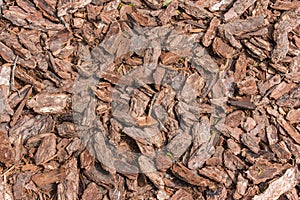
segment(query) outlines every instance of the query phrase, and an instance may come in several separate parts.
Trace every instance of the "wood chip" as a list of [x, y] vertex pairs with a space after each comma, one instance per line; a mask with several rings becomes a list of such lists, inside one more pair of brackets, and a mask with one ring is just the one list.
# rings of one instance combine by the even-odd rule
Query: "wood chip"
[[279, 198], [282, 194], [292, 189], [297, 183], [297, 177], [296, 179], [297, 169], [295, 168], [289, 168], [291, 169], [287, 169], [283, 176], [272, 182], [270, 184], [266, 190], [262, 193], [258, 195], [255, 195], [253, 199], [255, 200], [266, 199], [275, 200]]
[[241, 14], [245, 12], [245, 10], [256, 2], [256, 0], [237, 0], [233, 5], [229, 10], [229, 11], [225, 13], [224, 18], [225, 21], [229, 21], [233, 19], [238, 18]]
[[270, 97], [276, 99], [276, 100], [278, 99], [285, 94], [292, 90], [296, 85], [295, 83], [290, 83], [282, 82], [276, 86], [272, 92], [271, 91]]
[[299, 145], [300, 143], [300, 133], [291, 125], [281, 116], [280, 115], [277, 119], [277, 121], [280, 125], [281, 126], [285, 129], [292, 139], [294, 139]]
[[214, 183], [209, 180], [202, 177], [198, 175], [194, 172], [190, 170], [183, 165], [179, 163], [175, 164], [174, 164], [171, 169], [173, 174], [180, 179], [190, 184], [198, 186], [207, 187], [213, 187], [214, 185]]
[[50, 114], [48, 113], [56, 114], [63, 113], [67, 105], [68, 96], [65, 94], [39, 94], [32, 97], [28, 102], [27, 100], [27, 105], [29, 108], [33, 108], [34, 111], [41, 114]]
[[275, 163], [273, 164], [265, 160], [259, 160], [252, 166], [248, 169], [246, 173], [248, 178], [253, 181], [254, 184], [258, 184], [263, 182], [274, 177], [275, 176], [281, 173], [287, 167], [280, 165], [282, 164]]
[[202, 38], [202, 44], [206, 47], [207, 47], [211, 44], [213, 40], [216, 35], [217, 31], [217, 27], [220, 25], [220, 21], [217, 17], [213, 17], [211, 20], [210, 24], [206, 32]]

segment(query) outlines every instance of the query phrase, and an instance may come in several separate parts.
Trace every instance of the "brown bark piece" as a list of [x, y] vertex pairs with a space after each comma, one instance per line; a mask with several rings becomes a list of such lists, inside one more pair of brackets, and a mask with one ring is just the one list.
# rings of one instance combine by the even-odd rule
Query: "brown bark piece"
[[232, 46], [240, 49], [242, 47], [240, 43], [234, 36], [239, 37], [243, 36], [244, 34], [248, 34], [252, 32], [256, 31], [262, 28], [266, 25], [266, 21], [265, 21], [263, 16], [261, 14], [260, 16], [254, 17], [250, 17], [246, 19], [238, 19], [228, 23], [220, 25], [218, 29], [222, 37], [223, 38], [229, 41]]
[[103, 133], [99, 131], [95, 131], [93, 135], [93, 140], [91, 144], [94, 151], [94, 155], [97, 160], [101, 163], [102, 163], [103, 168], [115, 175], [116, 169], [114, 168], [113, 161], [114, 158], [110, 149], [108, 145], [107, 147], [105, 140], [104, 135]]
[[244, 94], [247, 95], [253, 95], [257, 93], [258, 92], [257, 87], [256, 81], [253, 77], [249, 77], [247, 78], [243, 81], [238, 83], [239, 92], [242, 96]]
[[246, 57], [244, 53], [241, 53], [237, 61], [236, 62], [235, 67], [234, 78], [236, 82], [241, 82], [239, 81], [243, 80], [246, 75], [247, 61]]
[[153, 162], [150, 158], [147, 157], [142, 155], [142, 156], [139, 157], [139, 165], [141, 170], [154, 184], [158, 189], [163, 189], [164, 187], [164, 183], [161, 176], [160, 175], [156, 170], [156, 169]]
[[52, 54], [58, 54], [57, 50], [58, 51], [62, 51], [61, 50], [70, 40], [72, 36], [72, 34], [66, 29], [60, 31], [59, 32], [50, 38], [49, 45], [50, 50], [54, 53]]
[[259, 145], [260, 139], [259, 137], [258, 139], [258, 137], [247, 134], [243, 134], [241, 138], [241, 140], [243, 143], [244, 144], [252, 151], [257, 154], [259, 153], [260, 149]]
[[257, 124], [255, 120], [253, 118], [249, 117], [248, 117], [244, 120], [246, 121], [243, 121], [241, 125], [243, 129], [247, 132], [248, 132], [255, 128]]
[[262, 193], [254, 196], [253, 200], [270, 199], [277, 199], [284, 193], [294, 188], [297, 183], [297, 169], [295, 168], [291, 168], [287, 170], [286, 171], [281, 177], [274, 181], [270, 183], [270, 184], [266, 190]]
[[290, 159], [292, 155], [290, 151], [284, 141], [280, 141], [280, 142], [271, 146], [270, 146], [272, 151], [273, 151], [280, 160], [281, 162], [285, 163], [290, 160]]
[[93, 166], [89, 168], [84, 170], [84, 172], [83, 172], [86, 177], [93, 182], [94, 182], [98, 185], [102, 185], [106, 187], [112, 187], [116, 184], [113, 182], [115, 182], [114, 178], [111, 174], [106, 172], [106, 171], [98, 169], [94, 166]]
[[57, 187], [58, 199], [59, 200], [74, 200], [78, 199], [79, 185], [79, 170], [77, 167], [77, 162], [76, 158], [71, 158], [67, 163], [63, 165], [63, 167], [66, 171], [66, 175], [65, 179], [60, 182]]
[[255, 104], [251, 102], [247, 101], [237, 101], [232, 100], [228, 101], [229, 104], [236, 107], [244, 109], [248, 109], [252, 110], [256, 108]]
[[8, 87], [10, 86], [11, 74], [11, 66], [9, 64], [5, 64], [1, 66], [0, 67], [0, 85], [4, 85]]
[[194, 172], [185, 167], [183, 164], [179, 163], [175, 164], [174, 164], [171, 169], [173, 174], [180, 179], [190, 184], [198, 186], [207, 187], [213, 187], [215, 184], [209, 180], [202, 177], [198, 175]]
[[25, 106], [28, 99], [32, 92], [32, 86], [28, 91], [24, 97], [24, 98], [20, 104], [19, 105], [12, 118], [10, 122], [10, 126], [12, 127], [14, 126], [21, 115], [21, 113], [24, 107]]
[[227, 145], [230, 150], [236, 155], [240, 154], [241, 150], [241, 148], [239, 144], [232, 139], [228, 139], [227, 141]]
[[206, 199], [209, 200], [226, 200], [227, 198], [227, 191], [225, 187], [224, 186], [220, 186], [222, 187], [219, 187], [216, 189], [211, 190], [207, 191], [206, 195]]
[[295, 72], [293, 73], [289, 73], [285, 74], [285, 77], [286, 81], [291, 81], [296, 83], [300, 83], [300, 72]]
[[64, 180], [66, 176], [66, 170], [62, 168], [60, 168], [60, 169], [48, 171], [41, 173], [33, 175], [32, 178], [33, 182], [39, 187], [42, 188], [49, 185], [57, 182], [60, 181]]
[[1, 153], [0, 158], [0, 162], [7, 166], [8, 167], [15, 163], [14, 157], [15, 159], [15, 151], [12, 147], [10, 143], [8, 138], [7, 133], [0, 129], [0, 149]]
[[223, 155], [224, 157], [224, 165], [229, 169], [234, 170], [238, 169], [242, 169], [246, 167], [246, 164], [238, 157], [233, 154], [230, 150], [226, 150]]
[[58, 20], [56, 16], [56, 6], [55, 1], [47, 0], [37, 1], [39, 0], [34, 0], [35, 5], [43, 12], [43, 15], [50, 19], [50, 20], [58, 22]]
[[275, 99], [276, 100], [278, 99], [285, 94], [289, 93], [296, 85], [295, 83], [290, 83], [282, 82], [276, 86], [272, 92], [271, 91], [270, 97]]
[[235, 111], [227, 115], [225, 120], [225, 124], [233, 128], [238, 127], [241, 123], [244, 120], [245, 116], [244, 112], [240, 110], [236, 110], [238, 111]]
[[202, 44], [206, 47], [208, 47], [212, 42], [215, 37], [217, 32], [217, 28], [220, 24], [220, 20], [216, 17], [213, 17], [210, 22], [209, 26], [206, 32], [202, 38]]
[[298, 88], [295, 88], [288, 94], [283, 95], [283, 96], [276, 101], [276, 104], [281, 107], [283, 107], [298, 108], [300, 105], [300, 101], [299, 97], [300, 91], [300, 87], [296, 86]]
[[161, 171], [165, 171], [171, 167], [173, 163], [172, 164], [172, 160], [169, 156], [163, 155], [157, 155], [155, 161], [157, 162], [155, 162], [158, 170], [159, 169]]
[[29, 138], [35, 135], [47, 133], [52, 132], [54, 129], [54, 120], [49, 116], [44, 116], [38, 115], [34, 117], [28, 117], [28, 116], [21, 118], [17, 124], [9, 130], [9, 139], [11, 143], [13, 143], [17, 142], [19, 137], [22, 136], [23, 140], [25, 141]]
[[8, 183], [4, 182], [2, 178], [0, 180], [0, 199], [10, 200], [14, 200], [15, 198], [14, 194], [13, 196], [12, 188]]
[[223, 161], [222, 160], [224, 148], [221, 146], [217, 146], [215, 152], [212, 157], [208, 159], [205, 163], [210, 166], [221, 165]]
[[193, 196], [188, 192], [183, 189], [178, 189], [180, 190], [177, 190], [175, 194], [169, 199], [172, 200], [178, 200], [182, 199], [189, 200], [193, 200]]
[[55, 155], [56, 151], [56, 138], [54, 135], [50, 135], [46, 137], [45, 137], [41, 143], [35, 155], [35, 163], [38, 165], [48, 161]]
[[28, 84], [33, 85], [34, 89], [39, 92], [41, 92], [44, 87], [45, 87], [43, 83], [39, 82], [36, 78], [31, 75], [29, 75], [27, 71], [25, 69], [18, 66], [17, 66], [15, 70], [15, 77]]
[[270, 145], [272, 145], [278, 142], [278, 135], [277, 130], [275, 126], [271, 125], [272, 126], [267, 126], [266, 129], [267, 138]]
[[213, 14], [211, 13], [191, 2], [186, 2], [184, 1], [180, 3], [179, 6], [183, 8], [187, 14], [188, 14], [196, 18], [197, 19], [204, 19], [208, 17], [211, 18], [213, 17]]
[[227, 187], [229, 187], [231, 184], [232, 183], [231, 180], [226, 172], [221, 168], [217, 166], [208, 166], [203, 168], [198, 171], [200, 175], [207, 177], [215, 181], [223, 184]]
[[94, 183], [93, 182], [89, 184], [84, 191], [82, 196], [82, 200], [84, 200], [99, 199], [99, 200], [103, 198], [104, 193], [103, 189], [98, 186]]
[[14, 111], [10, 108], [7, 97], [8, 95], [8, 87], [4, 85], [0, 85], [0, 97], [1, 101], [0, 101], [1, 103], [0, 112], [3, 116], [5, 114], [12, 115], [13, 115]]
[[[43, 17], [42, 13], [36, 10], [34, 4], [28, 1], [19, 0], [17, 3], [20, 7], [16, 6], [10, 6], [7, 11], [7, 9], [3, 10], [3, 14], [5, 18], [9, 20], [14, 24], [18, 26], [22, 26], [24, 28], [28, 28], [36, 30], [41, 30], [45, 31], [50, 30], [56, 31], [61, 30], [65, 27], [61, 24], [57, 24], [52, 22], [51, 21], [44, 18]], [[23, 9], [19, 8], [22, 7]]]
[[167, 150], [171, 153], [175, 160], [181, 157], [182, 155], [190, 145], [192, 141], [192, 136], [187, 133], [178, 132], [172, 139], [168, 144], [167, 146]]
[[274, 86], [280, 83], [281, 82], [281, 78], [280, 75], [275, 75], [273, 76], [269, 79], [267, 80], [263, 83], [259, 85], [259, 89], [261, 94], [264, 95], [265, 95], [268, 90]]
[[173, 63], [177, 61], [181, 58], [181, 55], [176, 54], [172, 52], [168, 52], [166, 53], [162, 53], [160, 57], [162, 64], [168, 65]]
[[275, 163], [273, 164], [269, 162], [266, 160], [260, 160], [258, 161], [246, 171], [247, 177], [251, 180], [252, 180], [254, 184], [258, 184], [263, 182], [274, 177], [275, 176], [281, 173], [286, 167], [281, 165], [282, 164]]
[[0, 54], [3, 59], [8, 62], [13, 62], [13, 61], [15, 57], [15, 56], [12, 50], [4, 44], [1, 41], [0, 44]]
[[300, 2], [298, 1], [288, 2], [290, 1], [284, 1], [278, 0], [271, 6], [273, 9], [280, 10], [290, 10], [295, 9], [300, 7]]
[[293, 12], [289, 13], [285, 13], [277, 24], [275, 24], [275, 30], [273, 35], [275, 42], [276, 40], [276, 45], [272, 53], [271, 58], [272, 62], [277, 63], [285, 58], [289, 50], [289, 46], [288, 33], [289, 32], [300, 24], [300, 16], [295, 13], [297, 12]]
[[83, 7], [89, 4], [93, 0], [62, 0], [58, 0], [57, 7], [57, 16], [60, 17], [61, 17], [68, 14], [69, 13], [73, 13], [77, 11], [78, 9]]
[[232, 57], [232, 56], [234, 53], [234, 49], [230, 46], [224, 42], [223, 42], [221, 38], [217, 37], [214, 40], [213, 45], [213, 49], [216, 54], [224, 58], [228, 58]]
[[234, 199], [241, 199], [245, 194], [247, 190], [248, 186], [248, 180], [245, 178], [240, 174], [239, 173], [237, 180], [236, 189], [234, 195], [233, 194]]
[[299, 144], [300, 144], [300, 133], [291, 125], [281, 116], [280, 115], [277, 119], [277, 121], [284, 129], [290, 136], [293, 139]]
[[224, 18], [225, 21], [229, 21], [233, 19], [237, 18], [245, 12], [246, 10], [247, 9], [257, 1], [255, 0], [237, 0], [233, 5], [228, 11], [228, 12], [225, 13]]
[[242, 42], [247, 48], [247, 52], [252, 56], [255, 58], [257, 58], [261, 61], [262, 61], [267, 58], [268, 58], [268, 52], [267, 52], [253, 44], [254, 43], [249, 42], [246, 40], [242, 40]]
[[19, 57], [24, 59], [27, 60], [31, 58], [31, 54], [27, 49], [23, 48], [21, 44], [20, 44], [16, 35], [15, 34], [11, 34], [4, 32], [0, 34], [0, 40], [8, 47], [12, 50], [13, 50], [15, 54], [19, 56]]
[[190, 103], [196, 100], [201, 94], [203, 87], [204, 89], [205, 84], [205, 80], [197, 73], [193, 73], [186, 79], [185, 84], [184, 84], [180, 93], [180, 98], [182, 98], [184, 102]]
[[299, 123], [300, 121], [300, 109], [292, 109], [294, 110], [290, 110], [287, 115], [286, 118], [286, 119], [292, 123], [292, 124], [297, 123]]
[[28, 102], [27, 100], [27, 105], [29, 108], [33, 108], [34, 111], [41, 114], [56, 114], [63, 113], [67, 105], [68, 96], [65, 94], [39, 94], [32, 97]]
[[205, 161], [209, 159], [214, 153], [215, 149], [213, 145], [211, 144], [213, 140], [214, 136], [211, 132], [210, 127], [210, 121], [208, 117], [202, 117], [200, 123], [196, 123], [194, 124], [192, 129], [193, 141], [193, 145], [191, 149], [190, 157], [188, 161], [188, 166], [190, 169], [195, 170], [202, 167]]
[[171, 19], [174, 16], [178, 14], [177, 11], [178, 6], [178, 2], [177, 0], [173, 0], [167, 7], [158, 17], [162, 24], [162, 25], [166, 25]]

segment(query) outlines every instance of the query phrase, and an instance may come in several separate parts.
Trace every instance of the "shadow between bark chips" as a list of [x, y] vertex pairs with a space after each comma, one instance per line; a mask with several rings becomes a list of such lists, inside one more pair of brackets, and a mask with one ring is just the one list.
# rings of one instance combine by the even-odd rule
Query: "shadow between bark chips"
[[[181, 160], [191, 169], [197, 169], [216, 152], [214, 146], [218, 139], [218, 131], [224, 121], [225, 114], [224, 107], [227, 100], [226, 93], [229, 86], [223, 83], [222, 72], [214, 59], [205, 48], [198, 43], [196, 35], [188, 35], [169, 26], [160, 26], [153, 28], [136, 28], [122, 27], [122, 23], [112, 23], [106, 37], [98, 46], [90, 51], [93, 59], [90, 65], [90, 71], [79, 71], [80, 75], [77, 79], [73, 89], [72, 105], [75, 124], [83, 143], [92, 155], [100, 162], [102, 167], [111, 172], [119, 172], [124, 174], [148, 173], [170, 167], [172, 163]], [[129, 63], [131, 67], [125, 67]]]

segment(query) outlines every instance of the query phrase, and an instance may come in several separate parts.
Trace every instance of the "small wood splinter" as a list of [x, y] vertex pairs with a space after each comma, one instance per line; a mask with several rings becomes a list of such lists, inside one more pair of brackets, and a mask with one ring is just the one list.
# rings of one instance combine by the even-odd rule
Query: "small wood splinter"
[[14, 81], [14, 74], [18, 59], [18, 55], [17, 54], [13, 63], [12, 71], [11, 72], [11, 82], [10, 89], [13, 91], [17, 91], [20, 98], [20, 94], [19, 91], [15, 88]]

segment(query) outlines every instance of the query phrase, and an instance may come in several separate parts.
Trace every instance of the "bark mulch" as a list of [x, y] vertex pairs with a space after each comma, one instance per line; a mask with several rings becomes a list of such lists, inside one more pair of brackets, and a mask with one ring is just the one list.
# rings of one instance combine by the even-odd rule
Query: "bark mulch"
[[106, 199], [116, 200], [127, 199], [215, 200], [226, 199], [299, 199], [300, 121], [300, 2], [296, 0], [213, 0], [207, 1], [155, 0], [0, 0], [0, 186], [0, 199], [10, 200], [25, 199], [73, 200]]

